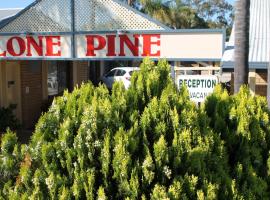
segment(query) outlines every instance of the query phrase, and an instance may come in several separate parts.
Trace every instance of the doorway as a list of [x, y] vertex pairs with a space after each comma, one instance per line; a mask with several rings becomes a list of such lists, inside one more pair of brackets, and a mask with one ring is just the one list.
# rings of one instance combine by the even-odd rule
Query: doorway
[[22, 117], [21, 96], [21, 84], [20, 67], [20, 63], [15, 61], [7, 61], [3, 63], [2, 74], [3, 93], [7, 95], [3, 95], [3, 106], [6, 107], [12, 106], [14, 109], [14, 114], [19, 121], [22, 122]]

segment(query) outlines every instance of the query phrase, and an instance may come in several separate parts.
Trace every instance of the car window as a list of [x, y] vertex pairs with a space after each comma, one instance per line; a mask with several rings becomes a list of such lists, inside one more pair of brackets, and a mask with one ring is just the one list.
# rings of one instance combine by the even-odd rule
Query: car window
[[131, 71], [130, 70], [129, 75], [132, 76], [132, 74], [136, 71], [139, 71], [137, 70], [133, 70], [135, 71]]
[[117, 70], [113, 70], [109, 72], [106, 76], [107, 77], [111, 77], [115, 76], [115, 74]]
[[122, 76], [126, 73], [125, 70], [119, 69], [118, 69], [115, 75], [116, 76]]

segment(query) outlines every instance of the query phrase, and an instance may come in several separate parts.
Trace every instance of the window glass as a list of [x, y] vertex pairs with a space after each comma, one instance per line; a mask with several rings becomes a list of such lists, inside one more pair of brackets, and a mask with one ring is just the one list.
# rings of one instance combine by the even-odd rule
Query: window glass
[[125, 70], [118, 69], [116, 73], [116, 76], [122, 76], [126, 73]]
[[58, 93], [60, 93], [64, 92], [65, 89], [68, 88], [68, 84], [67, 75], [68, 77], [67, 71], [67, 67], [66, 62], [62, 61], [59, 61], [57, 67], [57, 74], [58, 78], [57, 76], [58, 82]]
[[109, 72], [106, 76], [107, 77], [113, 77], [115, 75], [116, 71], [117, 70], [113, 70]]
[[47, 80], [48, 88], [48, 96], [53, 96], [57, 95], [62, 94], [65, 89], [68, 89], [69, 83], [68, 76], [69, 78], [69, 64], [68, 62], [60, 61], [50, 61], [48, 67], [48, 76]]
[[53, 61], [49, 63], [48, 70], [48, 77], [47, 81], [48, 85], [48, 95], [50, 96], [57, 95], [58, 93], [58, 84], [57, 67], [57, 62], [55, 61]]
[[135, 71], [131, 71], [129, 73], [131, 77], [132, 75], [132, 74], [136, 71], [138, 70], [133, 70]]

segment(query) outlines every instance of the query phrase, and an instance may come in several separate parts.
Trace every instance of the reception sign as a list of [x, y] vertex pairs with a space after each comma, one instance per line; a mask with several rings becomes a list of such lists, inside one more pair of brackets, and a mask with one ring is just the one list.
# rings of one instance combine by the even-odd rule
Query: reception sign
[[29, 59], [43, 58], [74, 59], [87, 59], [91, 60], [114, 59], [129, 59], [149, 57], [154, 58], [179, 59], [186, 60], [191, 60], [196, 59], [201, 60], [206, 59], [220, 60], [223, 52], [223, 33], [219, 32], [202, 33], [172, 32], [148, 33], [150, 32], [143, 33], [143, 30], [142, 33], [134, 33], [120, 34], [116, 33], [100, 34], [80, 34], [70, 35], [26, 35], [0, 36], [0, 59], [14, 58]]
[[177, 77], [177, 82], [180, 89], [184, 84], [188, 88], [189, 94], [190, 99], [194, 101], [195, 102], [203, 102], [206, 98], [206, 97], [212, 93], [215, 87], [218, 83], [218, 79], [217, 76], [213, 75], [181, 75]]

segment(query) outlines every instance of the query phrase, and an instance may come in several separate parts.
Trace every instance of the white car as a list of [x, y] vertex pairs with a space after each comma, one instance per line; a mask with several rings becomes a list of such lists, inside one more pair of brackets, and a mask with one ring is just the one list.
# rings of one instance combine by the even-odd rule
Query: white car
[[130, 86], [131, 77], [134, 71], [138, 71], [140, 69], [137, 67], [117, 67], [108, 72], [108, 73], [101, 77], [101, 81], [110, 89], [112, 89], [113, 83], [116, 81], [122, 81], [126, 89]]

